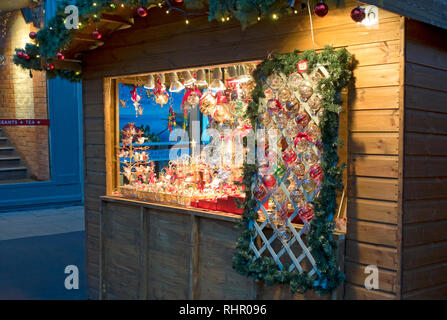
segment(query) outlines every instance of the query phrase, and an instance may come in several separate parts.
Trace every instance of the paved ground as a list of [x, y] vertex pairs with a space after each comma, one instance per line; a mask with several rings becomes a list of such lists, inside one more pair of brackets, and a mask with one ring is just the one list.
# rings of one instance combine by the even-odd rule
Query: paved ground
[[[0, 213], [0, 299], [86, 299], [85, 260], [85, 248], [83, 206], [60, 208]], [[79, 271], [79, 290], [67, 290], [64, 285], [65, 278], [69, 275], [64, 272], [66, 265], [76, 265]]]

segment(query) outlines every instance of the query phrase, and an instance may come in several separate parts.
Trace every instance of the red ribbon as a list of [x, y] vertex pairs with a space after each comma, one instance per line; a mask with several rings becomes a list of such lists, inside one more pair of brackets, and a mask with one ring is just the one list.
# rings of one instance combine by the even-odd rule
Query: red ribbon
[[313, 143], [312, 139], [308, 136], [308, 134], [301, 132], [300, 131], [295, 139], [295, 148], [296, 146], [300, 140], [304, 138], [305, 139], [312, 143]]

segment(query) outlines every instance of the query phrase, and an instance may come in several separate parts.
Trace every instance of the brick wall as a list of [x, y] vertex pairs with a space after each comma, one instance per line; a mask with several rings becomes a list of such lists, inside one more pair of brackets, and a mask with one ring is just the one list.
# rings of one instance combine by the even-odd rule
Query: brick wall
[[[12, 57], [15, 48], [22, 48], [30, 40], [28, 35], [32, 31], [37, 31], [34, 27], [32, 23], [26, 24], [19, 10], [12, 13], [8, 22], [6, 37], [0, 40], [0, 54], [5, 55], [5, 60], [4, 65], [0, 65], [0, 118], [11, 118], [18, 119], [22, 118], [31, 119], [35, 118], [44, 119], [48, 118], [47, 108], [46, 85], [46, 75], [42, 72], [33, 72], [33, 77], [31, 78], [28, 71], [22, 69], [14, 65], [12, 61]], [[49, 171], [48, 140], [48, 127], [42, 126], [38, 126], [34, 127], [30, 126], [5, 126], [3, 129], [23, 160], [29, 171], [31, 178], [39, 180], [48, 180], [50, 177]]]

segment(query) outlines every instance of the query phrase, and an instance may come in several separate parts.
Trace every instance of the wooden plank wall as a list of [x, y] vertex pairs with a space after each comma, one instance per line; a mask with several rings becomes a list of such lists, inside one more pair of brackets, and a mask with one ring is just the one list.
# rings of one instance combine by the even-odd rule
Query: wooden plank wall
[[[125, 75], [264, 58], [272, 53], [311, 49], [320, 49], [327, 45], [346, 48], [356, 57], [355, 84], [350, 88], [349, 115], [349, 205], [348, 210], [349, 220], [346, 252], [346, 298], [395, 298], [398, 291], [397, 272], [399, 268], [398, 250], [399, 244], [398, 230], [399, 168], [399, 140], [401, 96], [401, 47], [402, 17], [380, 9], [380, 24], [378, 28], [367, 29], [352, 22], [349, 14], [358, 1], [345, 0], [346, 7], [333, 8], [325, 18], [313, 17], [315, 43], [312, 42], [309, 18], [306, 13], [281, 18], [278, 22], [265, 21], [242, 32], [238, 23], [208, 23], [206, 17], [193, 18], [187, 27], [179, 16], [178, 21], [160, 26], [151, 25], [153, 19], [136, 19], [135, 28], [116, 32], [106, 42], [104, 46], [84, 56], [84, 87], [85, 186], [87, 249], [89, 298], [99, 297], [99, 219], [100, 205], [99, 196], [106, 194], [106, 162], [103, 85], [104, 77]], [[379, 265], [382, 291], [368, 291], [363, 288], [364, 266], [370, 264]]]
[[403, 271], [402, 290], [403, 298], [408, 299], [447, 298], [447, 292], [447, 52], [446, 31], [418, 22], [409, 20], [407, 24], [406, 37], [406, 62], [405, 151], [404, 208], [403, 243]]
[[[101, 226], [102, 230], [101, 245], [102, 256], [100, 274], [102, 286], [101, 299], [150, 299], [154, 300], [169, 299], [242, 299], [330, 299], [331, 295], [320, 297], [310, 291], [305, 294], [292, 294], [287, 286], [264, 286], [256, 283], [251, 279], [240, 275], [232, 269], [231, 262], [236, 238], [239, 231], [234, 227], [239, 218], [230, 215], [220, 216], [150, 204], [139, 201], [124, 201], [120, 199], [107, 197], [102, 203]], [[336, 236], [340, 243], [344, 244], [344, 237]]]

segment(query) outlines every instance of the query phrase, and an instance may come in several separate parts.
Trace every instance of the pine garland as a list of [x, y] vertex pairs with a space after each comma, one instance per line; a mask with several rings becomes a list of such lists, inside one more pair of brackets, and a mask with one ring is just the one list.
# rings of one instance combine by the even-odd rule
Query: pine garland
[[[334, 253], [337, 245], [333, 237], [334, 224], [333, 219], [337, 207], [336, 198], [336, 192], [343, 189], [342, 176], [345, 165], [338, 165], [339, 160], [337, 147], [341, 143], [338, 139], [338, 115], [341, 110], [342, 102], [340, 92], [348, 83], [352, 75], [350, 70], [351, 62], [351, 57], [347, 49], [335, 50], [328, 46], [319, 54], [312, 50], [301, 53], [297, 51], [286, 54], [279, 54], [260, 63], [253, 74], [257, 86], [252, 93], [252, 102], [248, 105], [247, 116], [255, 128], [258, 121], [259, 98], [264, 98], [265, 81], [268, 76], [276, 71], [287, 75], [296, 70], [297, 63], [302, 60], [308, 60], [310, 73], [318, 63], [327, 67], [330, 76], [322, 80], [318, 86], [317, 90], [322, 97], [322, 102], [323, 113], [320, 125], [323, 147], [321, 166], [323, 172], [322, 185], [319, 195], [312, 203], [315, 211], [315, 215], [310, 224], [310, 230], [306, 238], [316, 262], [318, 273], [311, 277], [306, 272], [300, 273], [295, 269], [290, 272], [281, 270], [271, 257], [265, 256], [254, 260], [254, 253], [249, 247], [254, 232], [250, 227], [251, 223], [258, 218], [258, 214], [254, 210], [256, 202], [252, 195], [251, 188], [257, 173], [257, 166], [245, 164], [244, 169], [244, 182], [246, 193], [245, 209], [239, 226], [242, 230], [237, 241], [232, 263], [234, 269], [241, 274], [253, 278], [257, 281], [264, 280], [267, 285], [278, 284], [288, 284], [292, 292], [303, 293], [312, 288], [317, 294], [327, 294], [336, 288], [344, 280], [344, 276], [338, 269], [336, 257]], [[289, 269], [285, 265], [284, 270]]]

